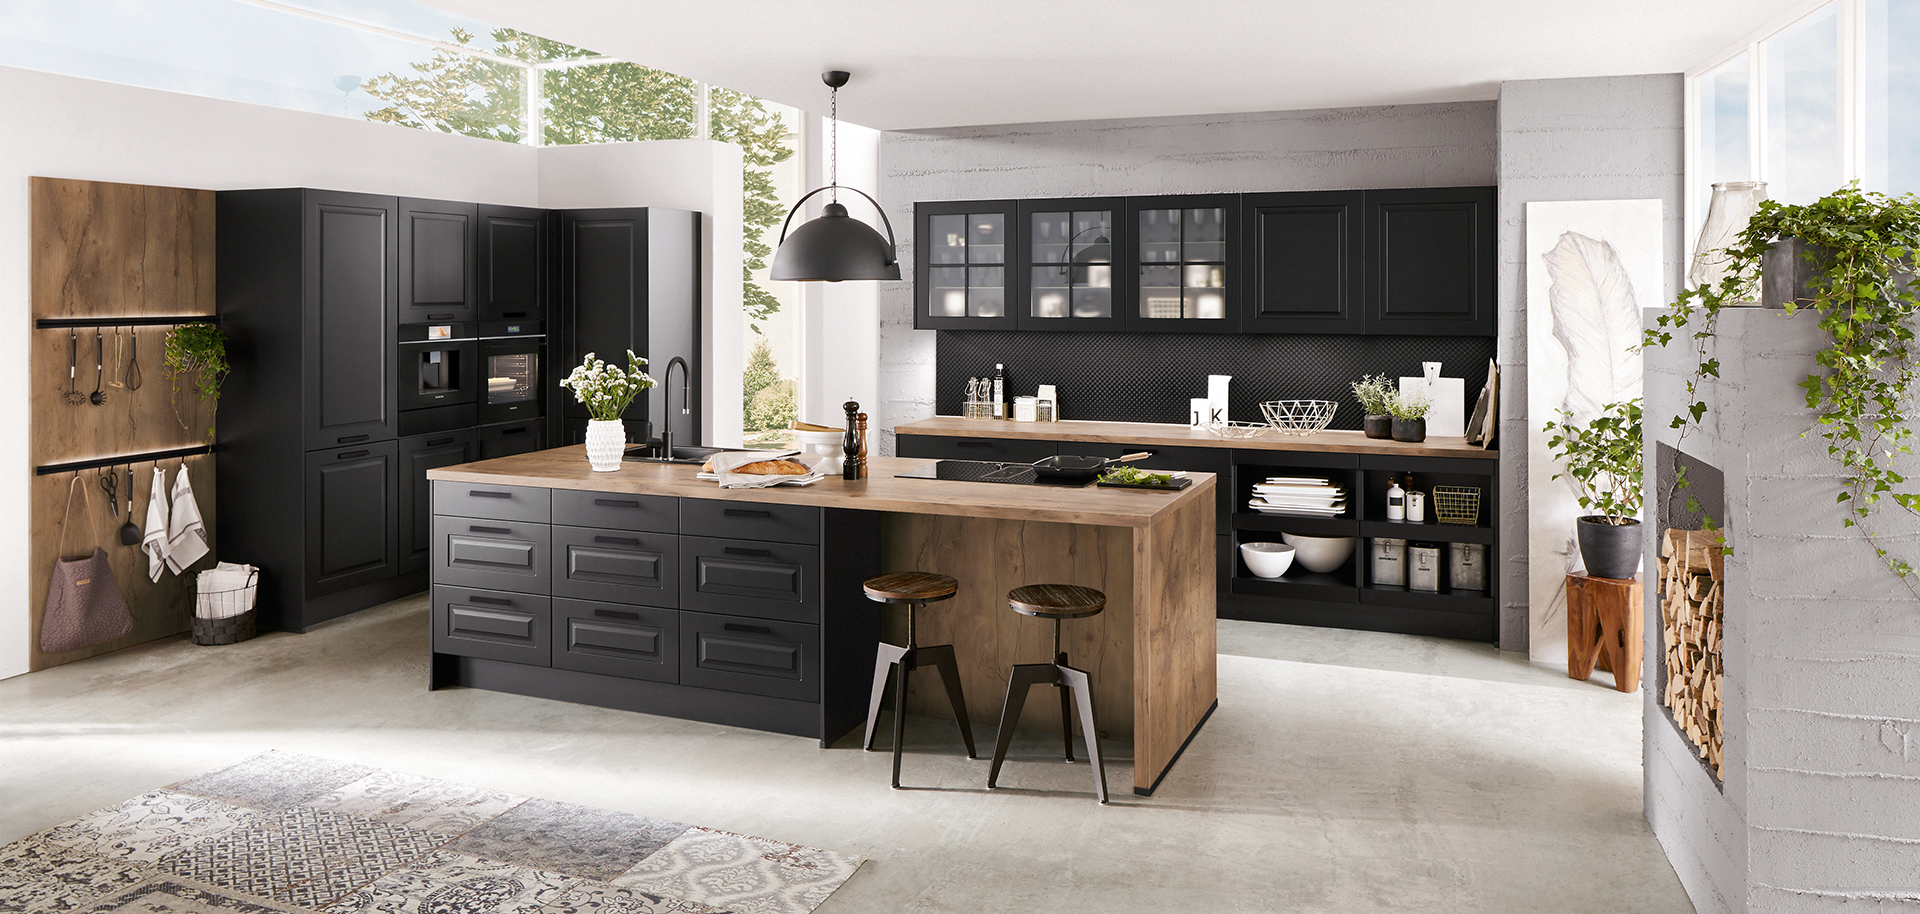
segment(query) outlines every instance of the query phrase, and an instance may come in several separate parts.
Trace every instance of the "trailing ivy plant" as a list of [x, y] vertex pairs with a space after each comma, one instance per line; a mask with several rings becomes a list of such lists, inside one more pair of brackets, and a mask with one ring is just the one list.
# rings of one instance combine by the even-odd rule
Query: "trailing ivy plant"
[[1564, 476], [1575, 482], [1580, 508], [1598, 513], [1610, 525], [1619, 526], [1635, 522], [1643, 505], [1642, 401], [1638, 399], [1606, 404], [1599, 415], [1583, 426], [1572, 422], [1572, 415], [1562, 411], [1560, 420], [1546, 424], [1545, 431], [1552, 436], [1548, 443], [1564, 466], [1566, 472], [1552, 476], [1556, 481]]
[[191, 322], [175, 326], [165, 337], [163, 365], [172, 383], [174, 411], [183, 429], [190, 429], [186, 418], [181, 415], [179, 400], [182, 382], [188, 376], [193, 375], [192, 387], [199, 401], [210, 403], [208, 435], [209, 444], [215, 440], [215, 418], [221, 385], [231, 367], [227, 358], [224, 334], [217, 325], [207, 322]]
[[1700, 388], [1709, 377], [1719, 378], [1719, 363], [1709, 352], [1718, 316], [1725, 307], [1758, 301], [1761, 257], [1779, 240], [1797, 238], [1804, 242], [1813, 273], [1810, 299], [1785, 304], [1789, 314], [1813, 311], [1828, 343], [1815, 357], [1817, 368], [1800, 383], [1830, 458], [1840, 466], [1844, 485], [1836, 500], [1848, 507], [1844, 527], [1858, 527], [1871, 548], [1916, 596], [1916, 569], [1907, 558], [1891, 553], [1872, 521], [1886, 503], [1920, 518], [1920, 494], [1902, 487], [1907, 481], [1894, 464], [1899, 455], [1911, 455], [1910, 392], [1920, 370], [1911, 320], [1920, 309], [1910, 277], [1920, 259], [1920, 197], [1864, 192], [1855, 183], [1807, 205], [1786, 205], [1767, 200], [1724, 254], [1728, 268], [1722, 280], [1683, 292], [1645, 334], [1644, 345], [1665, 346], [1679, 338], [1695, 354], [1695, 368], [1686, 381], [1687, 407], [1669, 423], [1683, 434], [1700, 426], [1707, 410]]

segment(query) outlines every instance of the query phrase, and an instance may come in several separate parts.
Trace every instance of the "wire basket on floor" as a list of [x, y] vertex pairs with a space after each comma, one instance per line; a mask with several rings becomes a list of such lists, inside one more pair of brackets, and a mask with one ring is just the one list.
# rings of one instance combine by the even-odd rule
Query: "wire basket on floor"
[[195, 578], [195, 596], [192, 620], [192, 639], [195, 644], [206, 645], [232, 644], [251, 639], [257, 634], [256, 612], [258, 569], [248, 566], [240, 566], [247, 571], [244, 583], [234, 586], [236, 568], [228, 567], [201, 571]]
[[1481, 491], [1479, 487], [1436, 485], [1432, 490], [1435, 517], [1440, 523], [1449, 524], [1478, 525]]
[[1283, 435], [1304, 435], [1322, 431], [1331, 423], [1338, 405], [1336, 401], [1318, 400], [1278, 400], [1261, 402], [1260, 407], [1269, 425]]

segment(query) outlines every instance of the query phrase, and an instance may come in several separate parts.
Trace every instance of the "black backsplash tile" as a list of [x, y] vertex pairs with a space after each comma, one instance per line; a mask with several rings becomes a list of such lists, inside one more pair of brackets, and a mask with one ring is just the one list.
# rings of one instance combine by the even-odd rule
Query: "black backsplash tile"
[[1331, 428], [1359, 429], [1362, 415], [1348, 385], [1365, 375], [1384, 373], [1392, 378], [1420, 376], [1423, 361], [1442, 361], [1442, 376], [1464, 378], [1469, 410], [1486, 380], [1488, 362], [1496, 350], [1491, 337], [1427, 337], [1350, 335], [1071, 333], [940, 331], [937, 336], [936, 407], [940, 415], [960, 415], [968, 377], [992, 377], [995, 362], [1006, 364], [1007, 397], [1034, 394], [1037, 384], [1050, 383], [1058, 387], [1062, 417], [1069, 420], [1186, 423], [1189, 399], [1206, 396], [1208, 374], [1231, 374], [1230, 416], [1239, 421], [1261, 421], [1259, 401], [1286, 399], [1329, 399], [1340, 403]]

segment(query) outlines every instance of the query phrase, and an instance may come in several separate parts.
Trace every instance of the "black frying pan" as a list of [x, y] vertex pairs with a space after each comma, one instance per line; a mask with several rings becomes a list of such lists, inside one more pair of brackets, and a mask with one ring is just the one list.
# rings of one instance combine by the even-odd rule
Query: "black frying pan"
[[1112, 459], [1093, 457], [1062, 455], [1045, 458], [1032, 464], [1039, 476], [1045, 478], [1072, 480], [1090, 479], [1113, 465], [1145, 459], [1152, 456], [1151, 452], [1139, 452]]

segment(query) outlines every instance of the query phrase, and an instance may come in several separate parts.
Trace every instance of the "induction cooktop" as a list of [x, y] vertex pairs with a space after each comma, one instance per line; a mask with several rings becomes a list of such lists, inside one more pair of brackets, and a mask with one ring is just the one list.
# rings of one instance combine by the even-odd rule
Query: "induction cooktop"
[[897, 478], [933, 479], [1074, 488], [1086, 487], [1096, 480], [1092, 477], [1081, 479], [1042, 478], [1031, 464], [964, 460], [941, 460], [908, 472], [896, 474]]

